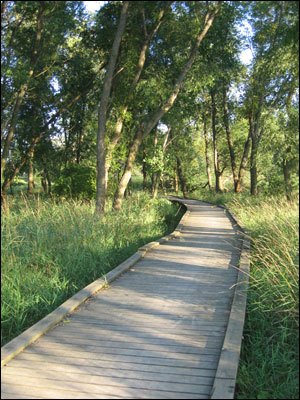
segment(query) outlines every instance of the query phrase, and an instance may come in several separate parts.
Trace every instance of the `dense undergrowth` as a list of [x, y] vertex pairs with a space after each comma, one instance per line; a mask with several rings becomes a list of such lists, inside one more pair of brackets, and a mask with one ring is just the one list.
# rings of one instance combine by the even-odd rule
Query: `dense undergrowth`
[[8, 198], [6, 207], [2, 212], [1, 252], [2, 266], [1, 276], [2, 280], [1, 293], [2, 298], [1, 313], [2, 320], [1, 341], [3, 345], [46, 315], [79, 290], [115, 267], [131, 255], [142, 245], [172, 232], [183, 214], [182, 209], [177, 213], [178, 207], [163, 199], [153, 199], [143, 194], [138, 194], [126, 200], [121, 212], [106, 211], [99, 220], [93, 217], [94, 203], [87, 203], [80, 201], [36, 198], [30, 200], [18, 196]]
[[236, 390], [236, 399], [294, 399], [299, 398], [299, 203], [298, 199], [288, 202], [284, 198], [272, 197], [259, 197], [255, 198], [244, 195], [235, 196], [229, 193], [214, 195], [207, 193], [197, 193], [197, 198], [226, 206], [234, 212], [251, 234], [251, 264], [246, 316]]

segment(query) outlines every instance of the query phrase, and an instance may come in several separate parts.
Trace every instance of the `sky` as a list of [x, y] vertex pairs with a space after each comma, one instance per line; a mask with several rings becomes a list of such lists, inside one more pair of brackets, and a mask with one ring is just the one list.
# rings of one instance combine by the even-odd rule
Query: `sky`
[[102, 1], [84, 1], [84, 4], [87, 10], [91, 12], [95, 12], [95, 11], [99, 10], [99, 8], [106, 2]]

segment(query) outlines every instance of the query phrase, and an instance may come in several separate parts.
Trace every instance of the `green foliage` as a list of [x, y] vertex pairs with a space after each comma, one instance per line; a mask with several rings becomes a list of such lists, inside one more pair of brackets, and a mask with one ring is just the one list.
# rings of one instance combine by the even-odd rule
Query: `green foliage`
[[62, 170], [60, 177], [56, 181], [53, 190], [54, 193], [63, 196], [77, 198], [91, 199], [95, 196], [96, 192], [96, 172], [95, 168], [74, 164]]

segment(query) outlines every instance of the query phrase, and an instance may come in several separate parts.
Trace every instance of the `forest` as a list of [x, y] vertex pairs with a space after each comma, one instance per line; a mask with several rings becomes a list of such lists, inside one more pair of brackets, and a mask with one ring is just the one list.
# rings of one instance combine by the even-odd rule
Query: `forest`
[[[238, 379], [238, 398], [299, 398], [299, 387], [297, 373], [298, 284], [299, 108], [299, 1], [107, 1], [95, 12], [88, 12], [84, 1], [1, 1], [1, 184], [3, 285], [2, 289], [3, 344], [21, 332], [103, 272], [115, 267], [140, 245], [160, 236], [175, 226], [183, 212], [160, 197], [169, 193], [227, 205], [237, 212], [253, 236], [253, 277]], [[85, 272], [73, 269], [79, 258], [89, 265]], [[105, 259], [105, 267], [99, 267], [98, 257]]]

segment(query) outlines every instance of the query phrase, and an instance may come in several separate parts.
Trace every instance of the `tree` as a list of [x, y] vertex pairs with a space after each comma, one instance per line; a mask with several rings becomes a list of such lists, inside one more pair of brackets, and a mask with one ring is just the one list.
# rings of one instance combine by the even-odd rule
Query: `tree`
[[[18, 149], [13, 144], [14, 137], [20, 134], [24, 139], [26, 135], [27, 149], [23, 153], [20, 161], [15, 167], [14, 171], [10, 171], [5, 177], [5, 181], [2, 187], [2, 197], [16, 175], [25, 164], [29, 156], [45, 132], [49, 131], [45, 124], [40, 132], [34, 131], [25, 134], [19, 119], [22, 108], [38, 107], [35, 114], [40, 117], [42, 113], [45, 121], [48, 117], [48, 123], [53, 122], [53, 98], [50, 87], [53, 72], [57, 66], [58, 58], [57, 48], [65, 42], [67, 34], [74, 27], [76, 18], [80, 16], [83, 7], [80, 2], [63, 2], [10, 2], [6, 10], [8, 23], [5, 25], [2, 44], [4, 50], [2, 59], [3, 73], [1, 82], [3, 91], [2, 116], [4, 121], [2, 128], [3, 143], [1, 165], [1, 173], [3, 177], [7, 160], [11, 149]], [[52, 107], [52, 117], [47, 114]]]
[[[270, 1], [270, 2], [261, 1], [252, 3], [252, 25], [255, 33], [253, 37], [253, 47], [255, 51], [255, 56], [248, 89], [246, 103], [248, 104], [249, 122], [249, 127], [251, 138], [250, 173], [251, 177], [251, 194], [256, 196], [258, 192], [257, 165], [257, 156], [268, 113], [282, 102], [282, 98], [286, 97], [286, 87], [289, 86], [291, 79], [296, 76], [298, 68], [296, 51], [298, 44], [295, 33], [298, 31], [299, 6], [297, 2]], [[261, 15], [265, 16], [262, 21]]]
[[201, 43], [212, 24], [216, 15], [220, 11], [221, 3], [216, 4], [213, 5], [212, 10], [209, 7], [203, 19], [203, 26], [196, 38], [196, 42], [191, 51], [188, 59], [176, 80], [170, 94], [165, 102], [154, 113], [148, 120], [141, 123], [132, 142], [129, 150], [123, 175], [119, 183], [114, 199], [113, 207], [117, 210], [121, 208], [125, 191], [132, 174], [132, 170], [137, 153], [144, 138], [150, 133], [154, 126], [156, 126], [159, 121], [172, 107], [180, 91], [184, 84], [185, 79], [195, 60]]
[[111, 89], [113, 74], [119, 50], [121, 39], [125, 28], [127, 11], [129, 6], [129, 2], [125, 1], [122, 8], [120, 19], [116, 35], [114, 41], [104, 81], [103, 89], [98, 114], [97, 152], [97, 190], [96, 199], [95, 216], [99, 215], [104, 211], [105, 201], [105, 192], [106, 188], [105, 177], [105, 161], [106, 157], [105, 146], [105, 141], [106, 119], [107, 105]]

